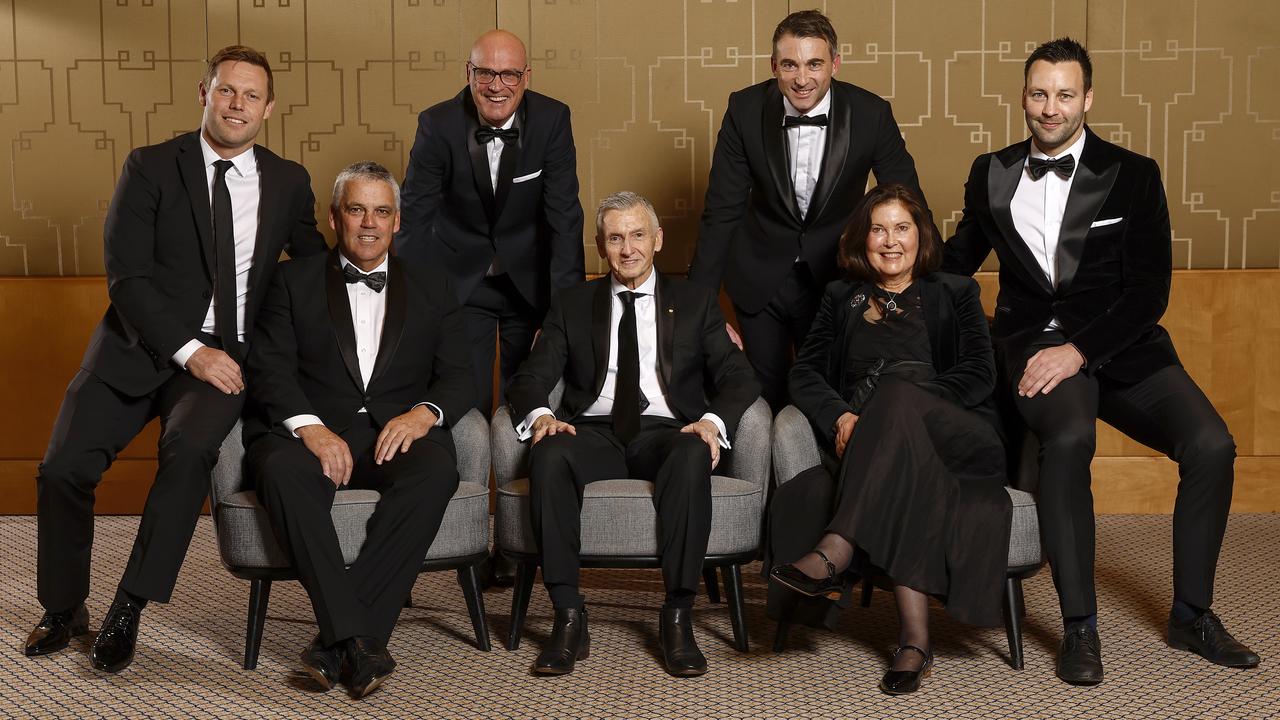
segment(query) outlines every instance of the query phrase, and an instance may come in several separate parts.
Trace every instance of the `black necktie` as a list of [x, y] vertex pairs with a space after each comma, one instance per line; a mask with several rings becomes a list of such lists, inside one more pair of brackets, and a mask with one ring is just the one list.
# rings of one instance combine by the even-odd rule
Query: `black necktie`
[[824, 114], [812, 116], [786, 116], [784, 119], [784, 128], [790, 128], [800, 126], [817, 126], [824, 127], [828, 125], [828, 116]]
[[222, 342], [223, 350], [238, 358], [237, 300], [235, 254], [235, 239], [231, 199], [225, 177], [227, 172], [234, 164], [228, 160], [219, 160], [214, 162], [215, 174], [212, 195], [212, 209], [215, 251], [214, 292], [214, 317], [216, 334]]
[[1029, 158], [1029, 167], [1032, 178], [1037, 181], [1047, 174], [1051, 170], [1064, 180], [1070, 179], [1075, 167], [1075, 161], [1073, 155], [1067, 154], [1055, 159], [1037, 158], [1033, 157]]
[[344, 279], [347, 284], [362, 283], [374, 291], [379, 293], [385, 288], [387, 272], [383, 271], [378, 271], [366, 274], [361, 271], [351, 264], [347, 264], [344, 269]]
[[482, 126], [475, 131], [475, 137], [478, 144], [484, 145], [496, 137], [501, 139], [505, 142], [509, 142], [517, 140], [519, 136], [519, 132], [518, 128], [502, 129], [486, 126]]
[[612, 416], [614, 434], [626, 445], [640, 430], [641, 403], [639, 357], [635, 300], [644, 294], [621, 290], [617, 295], [623, 304], [624, 310], [617, 330], [618, 364]]

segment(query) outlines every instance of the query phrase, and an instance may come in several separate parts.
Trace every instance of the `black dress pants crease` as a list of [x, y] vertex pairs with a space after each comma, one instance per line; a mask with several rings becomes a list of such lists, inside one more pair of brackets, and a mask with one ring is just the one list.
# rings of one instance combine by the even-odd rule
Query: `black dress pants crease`
[[495, 342], [500, 342], [500, 397], [505, 397], [507, 381], [529, 355], [535, 335], [542, 321], [542, 314], [526, 301], [507, 274], [484, 277], [464, 306], [463, 311], [472, 352], [472, 365], [474, 374], [476, 406], [488, 419], [493, 413], [493, 374]]
[[679, 432], [683, 421], [644, 415], [639, 433], [625, 447], [611, 430], [609, 417], [581, 419], [574, 423], [577, 434], [560, 433], [544, 438], [530, 450], [530, 501], [533, 530], [542, 558], [543, 578], [555, 608], [576, 608], [582, 601], [578, 593], [581, 539], [580, 513], [586, 484], [600, 480], [629, 477], [652, 481], [662, 575], [668, 596], [695, 594], [701, 579], [711, 525], [711, 449], [695, 434]]
[[157, 415], [161, 422], [157, 473], [147, 497], [135, 542], [120, 584], [127, 593], [150, 600], [168, 603], [210, 485], [210, 474], [223, 440], [241, 414], [244, 395], [228, 395], [185, 373], [176, 374], [147, 396], [125, 396], [82, 368], [69, 384], [37, 477], [38, 551], [38, 600], [48, 611], [62, 611], [76, 606], [88, 597], [96, 486], [121, 450]]
[[815, 283], [806, 263], [801, 262], [794, 265], [790, 273], [766, 306], [757, 313], [747, 313], [734, 306], [746, 356], [755, 371], [762, 388], [762, 395], [776, 415], [788, 402], [787, 381], [795, 350], [801, 346], [809, 331], [821, 302], [823, 289]]
[[[1182, 366], [1164, 367], [1140, 382], [1129, 385], [1077, 373], [1045, 396], [1017, 397], [1017, 376], [1010, 379], [1014, 402], [1027, 425], [1040, 441], [1037, 505], [1043, 539], [1064, 617], [1088, 616], [1097, 612], [1094, 574], [1095, 534], [1090, 468], [1096, 445], [1095, 419], [1101, 419], [1129, 437], [1168, 456], [1178, 464], [1180, 478], [1173, 520], [1174, 597], [1195, 607], [1211, 607], [1215, 571], [1227, 523], [1233, 489], [1235, 444], [1222, 418]], [[1063, 343], [1062, 334], [1049, 331], [1029, 348], [1024, 361], [1038, 350]]]
[[[348, 445], [354, 462], [350, 483], [341, 491], [322, 472], [320, 463], [300, 440], [269, 433], [253, 443], [247, 455], [258, 493], [278, 542], [293, 560], [294, 567], [313, 604], [322, 642], [327, 646], [350, 637], [365, 636], [387, 643], [459, 482], [452, 438], [445, 428], [432, 428], [427, 436], [414, 442], [408, 451], [378, 466], [372, 455], [379, 430], [363, 412], [340, 435]], [[366, 539], [356, 560], [349, 568], [345, 564], [330, 511], [337, 492], [369, 488], [382, 494], [366, 527]]]

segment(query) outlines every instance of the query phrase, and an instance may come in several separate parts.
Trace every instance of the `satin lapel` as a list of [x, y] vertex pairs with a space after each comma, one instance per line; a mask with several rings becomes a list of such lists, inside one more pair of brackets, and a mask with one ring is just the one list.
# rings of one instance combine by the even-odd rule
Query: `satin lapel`
[[193, 133], [182, 144], [178, 158], [180, 173], [187, 190], [192, 211], [209, 277], [212, 278], [215, 262], [209, 186], [197, 133]]
[[252, 262], [248, 277], [245, 328], [246, 338], [250, 336], [256, 314], [255, 293], [264, 268], [278, 261], [282, 249], [270, 240], [275, 236], [273, 229], [279, 205], [278, 194], [282, 189], [273, 184], [275, 167], [271, 166], [269, 158], [255, 146], [255, 153], [259, 183], [259, 203], [257, 232]]
[[1079, 266], [1086, 238], [1092, 224], [1115, 183], [1119, 173], [1120, 163], [1115, 161], [1108, 162], [1099, 151], [1102, 146], [1095, 136], [1085, 142], [1081, 160], [1076, 170], [1064, 212], [1056, 257], [1058, 276], [1058, 288], [1060, 292], [1070, 285]]
[[822, 167], [806, 217], [806, 224], [821, 216], [826, 204], [838, 183], [848, 157], [853, 130], [852, 123], [852, 108], [842, 93], [837, 92], [837, 87], [834, 83], [829, 90], [832, 94], [831, 111], [828, 116], [834, 121], [829, 123], [826, 134], [826, 145]]
[[664, 275], [658, 274], [654, 301], [655, 305], [658, 348], [659, 346], [659, 367], [662, 378], [664, 389], [670, 388], [673, 365], [673, 353], [676, 313], [673, 293], [669, 284]]
[[487, 152], [486, 147], [476, 142], [475, 133], [479, 126], [476, 109], [467, 90], [463, 90], [464, 131], [466, 145], [471, 162], [475, 187], [491, 226], [496, 221], [494, 192], [490, 177]]
[[783, 126], [784, 111], [781, 94], [775, 83], [771, 83], [766, 93], [762, 108], [761, 128], [765, 152], [771, 176], [780, 200], [797, 223], [802, 222], [796, 202], [790, 179], [785, 133]]
[[379, 348], [371, 375], [369, 386], [374, 386], [390, 364], [396, 353], [402, 337], [407, 316], [408, 282], [400, 263], [397, 258], [390, 256], [388, 266], [388, 282], [384, 290], [387, 294], [385, 312]]
[[337, 251], [331, 251], [325, 267], [325, 284], [328, 307], [332, 327], [341, 356], [352, 380], [363, 394], [365, 388], [360, 371], [356, 347], [355, 333], [351, 315], [350, 305], [339, 257]]
[[1030, 139], [1006, 152], [995, 154], [990, 160], [988, 176], [988, 201], [994, 219], [1009, 249], [1021, 261], [1023, 273], [1048, 294], [1052, 295], [1053, 289], [1044, 273], [1017, 231], [1012, 215], [1011, 204], [1024, 170], [1025, 161], [1029, 151]]
[[523, 101], [517, 112], [517, 119], [513, 127], [519, 128], [520, 136], [514, 143], [505, 142], [499, 162], [499, 168], [493, 215], [494, 224], [500, 218], [508, 195], [511, 188], [518, 157], [523, 149], [523, 142], [527, 126], [526, 121], [526, 107]]
[[604, 384], [611, 342], [611, 302], [609, 277], [606, 276], [595, 281], [599, 284], [593, 296], [591, 312], [591, 336], [595, 366], [595, 383], [594, 394], [597, 398]]

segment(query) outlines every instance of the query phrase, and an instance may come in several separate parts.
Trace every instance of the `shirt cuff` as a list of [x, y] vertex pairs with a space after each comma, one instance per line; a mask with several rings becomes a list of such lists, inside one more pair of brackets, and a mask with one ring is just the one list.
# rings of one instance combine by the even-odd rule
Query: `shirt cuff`
[[296, 430], [302, 427], [310, 425], [323, 425], [322, 421], [318, 416], [310, 414], [299, 414], [283, 420], [282, 424], [294, 437], [298, 437]]
[[193, 354], [200, 349], [206, 346], [197, 339], [192, 338], [177, 351], [172, 355], [172, 361], [179, 367], [184, 370], [186, 369], [186, 363]]
[[554, 414], [548, 407], [539, 407], [529, 413], [521, 424], [516, 427], [516, 431], [518, 440], [523, 442], [529, 440], [532, 436], [532, 427], [535, 421], [542, 416], [551, 414], [554, 418]]
[[708, 421], [716, 426], [719, 434], [717, 439], [722, 449], [732, 449], [729, 441], [727, 437], [727, 431], [723, 421], [719, 416], [713, 413], [706, 413], [699, 419]]
[[421, 402], [414, 405], [411, 410], [424, 405], [430, 409], [432, 413], [436, 415], [437, 419], [433, 426], [436, 427], [442, 427], [444, 422], [444, 416], [442, 411], [436, 404], [429, 402]]

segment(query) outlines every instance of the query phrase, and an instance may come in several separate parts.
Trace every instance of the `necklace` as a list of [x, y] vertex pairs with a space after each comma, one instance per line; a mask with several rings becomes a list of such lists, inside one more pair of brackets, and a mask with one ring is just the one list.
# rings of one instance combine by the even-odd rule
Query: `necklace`
[[893, 293], [886, 291], [890, 297], [888, 301], [885, 305], [885, 309], [890, 312], [897, 312], [898, 306], [896, 302], [896, 298], [899, 293]]

